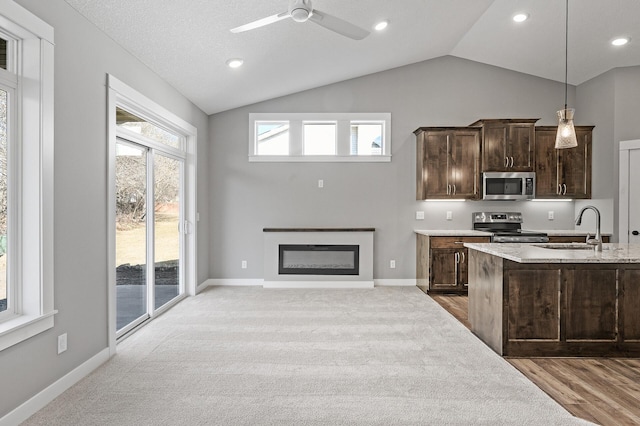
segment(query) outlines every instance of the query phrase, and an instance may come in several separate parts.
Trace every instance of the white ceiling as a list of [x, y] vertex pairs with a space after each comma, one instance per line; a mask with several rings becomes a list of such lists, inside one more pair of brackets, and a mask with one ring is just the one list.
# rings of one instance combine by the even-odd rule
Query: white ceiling
[[[332, 32], [311, 22], [297, 23], [288, 19], [248, 32], [231, 34], [231, 28], [287, 10], [288, 0], [64, 0], [157, 73], [207, 113], [211, 114], [272, 98], [445, 55], [451, 55], [559, 81], [564, 81], [565, 1], [559, 0], [313, 0], [313, 7], [369, 30], [380, 19], [388, 19], [391, 23], [384, 32], [374, 32], [362, 41], [355, 41]], [[569, 84], [580, 84], [613, 68], [640, 64], [640, 0], [571, 0], [569, 6]], [[623, 35], [632, 38], [625, 47], [610, 46], [611, 39]], [[522, 10], [531, 16], [524, 24], [515, 24], [510, 17]], [[240, 56], [245, 62], [240, 69], [229, 69], [225, 60]]]

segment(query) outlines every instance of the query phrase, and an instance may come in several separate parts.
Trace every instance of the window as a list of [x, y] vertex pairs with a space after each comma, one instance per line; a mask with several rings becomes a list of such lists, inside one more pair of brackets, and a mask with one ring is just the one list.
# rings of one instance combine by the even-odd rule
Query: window
[[265, 121], [263, 122], [258, 122], [255, 127], [256, 151], [257, 155], [289, 155], [289, 121], [273, 122]]
[[304, 155], [336, 155], [336, 123], [311, 123], [307, 122], [303, 124], [303, 151]]
[[314, 162], [387, 162], [391, 161], [391, 117], [389, 113], [254, 113], [249, 115], [250, 127], [249, 162]]
[[53, 28], [14, 2], [3, 1], [0, 16], [0, 351], [53, 327], [53, 216], [53, 91]]
[[184, 149], [183, 144], [183, 138], [168, 130], [162, 128], [121, 108], [116, 107], [116, 124], [120, 130], [125, 134], [131, 132], [136, 135], [140, 135], [147, 139], [181, 150]]

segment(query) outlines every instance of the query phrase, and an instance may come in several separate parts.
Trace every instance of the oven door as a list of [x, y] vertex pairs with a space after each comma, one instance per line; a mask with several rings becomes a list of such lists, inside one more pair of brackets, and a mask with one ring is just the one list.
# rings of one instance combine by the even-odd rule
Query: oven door
[[485, 172], [483, 175], [483, 200], [526, 200], [534, 198], [535, 190], [535, 173], [531, 172], [521, 173]]

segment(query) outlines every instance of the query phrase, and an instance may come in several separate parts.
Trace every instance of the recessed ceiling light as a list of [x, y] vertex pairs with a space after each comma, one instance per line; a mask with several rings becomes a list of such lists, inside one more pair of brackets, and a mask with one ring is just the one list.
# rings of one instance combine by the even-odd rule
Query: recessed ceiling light
[[515, 15], [512, 17], [513, 21], [518, 22], [518, 23], [523, 22], [527, 20], [529, 16], [527, 13], [519, 13]]
[[619, 37], [621, 38], [617, 38], [611, 41], [611, 44], [615, 46], [622, 46], [628, 43], [629, 42], [629, 38], [625, 37]]
[[243, 59], [239, 58], [233, 58], [226, 61], [227, 66], [228, 66], [231, 68], [237, 68], [243, 65]]
[[388, 26], [389, 22], [387, 20], [383, 20], [376, 24], [374, 27], [375, 30], [380, 31], [384, 30]]

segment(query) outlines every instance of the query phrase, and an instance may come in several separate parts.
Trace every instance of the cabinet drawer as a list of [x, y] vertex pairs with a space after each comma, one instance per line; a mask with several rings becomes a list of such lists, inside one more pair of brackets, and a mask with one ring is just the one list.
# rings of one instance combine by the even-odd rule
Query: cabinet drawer
[[463, 248], [463, 243], [467, 242], [470, 243], [486, 243], [490, 242], [490, 237], [465, 237], [430, 237], [430, 248], [452, 248], [454, 249], [459, 248]]

